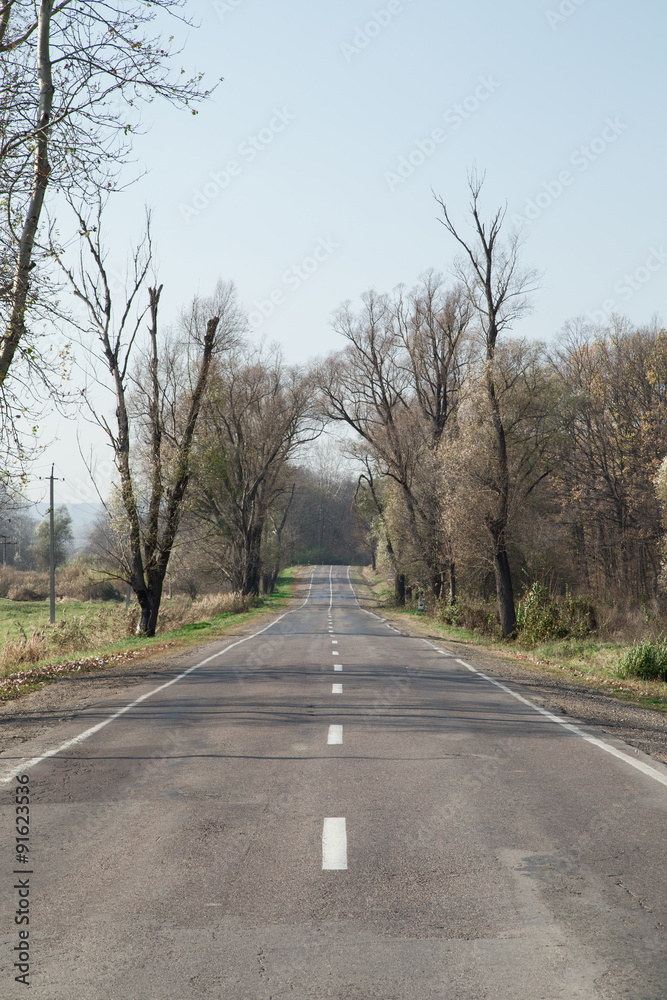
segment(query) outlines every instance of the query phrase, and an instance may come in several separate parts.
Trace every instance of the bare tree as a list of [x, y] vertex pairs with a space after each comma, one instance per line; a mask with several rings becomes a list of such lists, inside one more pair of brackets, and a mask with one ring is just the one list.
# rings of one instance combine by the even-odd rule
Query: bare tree
[[321, 423], [313, 414], [311, 381], [308, 372], [286, 366], [277, 350], [267, 354], [245, 345], [236, 354], [228, 367], [217, 366], [206, 398], [204, 416], [196, 450], [197, 476], [193, 502], [195, 511], [209, 523], [221, 549], [221, 570], [234, 588], [244, 594], [259, 594], [262, 574], [262, 541], [270, 514], [282, 509], [292, 486], [292, 476], [288, 462], [299, 447], [315, 439], [321, 432]]
[[[318, 379], [323, 411], [329, 419], [345, 422], [361, 437], [374, 459], [382, 463], [382, 473], [397, 483], [403, 509], [402, 519], [412, 548], [411, 569], [431, 591], [440, 592], [443, 568], [434, 537], [443, 521], [437, 513], [437, 495], [428, 479], [422, 475], [454, 415], [468, 363], [466, 344], [471, 311], [460, 289], [445, 289], [439, 276], [429, 272], [418, 287], [406, 297], [400, 288], [394, 298], [370, 292], [363, 296], [363, 310], [356, 316], [347, 304], [335, 315], [334, 328], [349, 342], [343, 350], [331, 356], [320, 369]], [[403, 591], [406, 566], [397, 567], [396, 584], [399, 601]]]
[[[119, 476], [122, 507], [127, 525], [128, 565], [124, 568], [141, 608], [139, 630], [150, 636], [154, 635], [168, 563], [181, 518], [183, 501], [189, 481], [191, 450], [212, 363], [217, 355], [235, 342], [241, 322], [232, 285], [220, 285], [214, 298], [206, 303], [197, 299], [183, 321], [179, 349], [163, 341], [158, 332], [158, 315], [162, 286], [146, 287], [152, 256], [149, 226], [144, 241], [134, 252], [132, 281], [120, 317], [115, 320], [101, 237], [101, 209], [95, 226], [80, 215], [81, 230], [94, 270], [89, 270], [83, 259], [78, 275], [63, 266], [75, 294], [86, 306], [90, 324], [82, 328], [85, 334], [96, 332], [107, 373], [111, 380], [116, 410], [114, 427], [87, 396], [92, 415], [108, 434]], [[148, 340], [137, 370], [130, 367], [144, 319], [148, 319]], [[147, 291], [148, 306], [136, 308], [141, 294]], [[129, 421], [132, 414], [137, 427], [133, 440]]]
[[[181, 22], [186, 0], [138, 0], [130, 5], [114, 0], [101, 3], [92, 0], [6, 0], [0, 3], [0, 189], [5, 220], [0, 241], [0, 391], [4, 405], [3, 427], [9, 426], [12, 407], [21, 408], [22, 384], [36, 375], [48, 378], [54, 388], [54, 360], [43, 356], [35, 329], [46, 287], [42, 281], [51, 249], [37, 241], [48, 188], [67, 192], [84, 205], [95, 191], [115, 188], [119, 165], [127, 159], [132, 131], [138, 129], [137, 105], [158, 97], [188, 109], [208, 94], [200, 85], [202, 76], [187, 77], [171, 71], [175, 52], [153, 25], [159, 14], [168, 13]], [[19, 381], [15, 391], [8, 385], [10, 369]]]
[[463, 250], [455, 265], [455, 274], [464, 286], [469, 303], [479, 323], [484, 339], [486, 359], [484, 377], [490, 423], [493, 431], [493, 488], [495, 503], [486, 516], [486, 526], [493, 544], [493, 561], [502, 634], [509, 637], [517, 627], [513, 585], [508, 556], [506, 532], [509, 518], [510, 478], [505, 427], [498, 399], [496, 353], [498, 339], [529, 307], [529, 293], [535, 289], [538, 276], [536, 271], [524, 268], [520, 262], [520, 238], [518, 233], [510, 234], [504, 241], [501, 233], [507, 208], [500, 208], [487, 222], [481, 217], [480, 196], [484, 178], [473, 173], [469, 179], [473, 237], [464, 237], [454, 223], [444, 200], [436, 197], [442, 211], [441, 222]]

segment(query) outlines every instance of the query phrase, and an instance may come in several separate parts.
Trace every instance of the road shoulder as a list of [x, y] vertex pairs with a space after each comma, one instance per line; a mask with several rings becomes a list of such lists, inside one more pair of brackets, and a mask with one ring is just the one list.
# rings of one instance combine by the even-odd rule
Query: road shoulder
[[362, 608], [378, 613], [403, 634], [426, 639], [452, 651], [459, 657], [478, 667], [496, 679], [520, 686], [524, 695], [540, 706], [556, 714], [564, 714], [582, 724], [595, 727], [611, 737], [619, 739], [667, 765], [667, 715], [614, 697], [587, 684], [539, 665], [520, 661], [509, 654], [499, 655], [483, 647], [470, 645], [437, 633], [426, 619], [413, 621], [405, 615], [393, 614], [366, 597], [359, 597]]

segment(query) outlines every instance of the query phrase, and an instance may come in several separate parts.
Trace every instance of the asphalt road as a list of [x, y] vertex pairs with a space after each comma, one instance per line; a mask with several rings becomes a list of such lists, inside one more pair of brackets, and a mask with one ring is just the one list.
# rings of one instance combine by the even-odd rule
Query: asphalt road
[[[324, 1000], [664, 1000], [667, 996], [667, 837], [667, 767], [628, 747], [549, 715], [521, 699], [521, 688], [500, 685], [429, 641], [403, 636], [359, 606], [344, 567], [316, 567], [302, 605], [250, 638], [199, 651], [187, 675], [174, 673], [115, 694], [115, 702], [88, 708], [17, 751], [0, 754], [2, 825], [0, 996], [61, 1000], [188, 1000], [192, 998]], [[27, 864], [16, 859], [16, 775], [26, 776], [30, 802]]]

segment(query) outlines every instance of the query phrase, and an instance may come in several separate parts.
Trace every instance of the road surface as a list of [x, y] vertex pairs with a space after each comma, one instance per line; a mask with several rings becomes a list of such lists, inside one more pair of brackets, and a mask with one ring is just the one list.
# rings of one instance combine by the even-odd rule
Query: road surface
[[[17, 751], [0, 754], [3, 867], [0, 996], [53, 1000], [198, 1000], [329, 1000], [666, 1000], [667, 854], [667, 768], [636, 751], [549, 714], [436, 643], [400, 635], [379, 617], [360, 608], [346, 567], [317, 567], [303, 588], [303, 602], [254, 635], [197, 651], [186, 674], [180, 666], [74, 716]], [[29, 833], [15, 814], [24, 792], [29, 801]]]

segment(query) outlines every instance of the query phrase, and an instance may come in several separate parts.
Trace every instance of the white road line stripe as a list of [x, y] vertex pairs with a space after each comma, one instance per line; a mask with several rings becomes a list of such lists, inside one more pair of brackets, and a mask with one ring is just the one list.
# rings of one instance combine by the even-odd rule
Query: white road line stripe
[[338, 641], [336, 640], [332, 640], [332, 644], [338, 644]]
[[340, 655], [338, 651], [332, 651], [332, 655], [335, 656], [336, 656]]
[[329, 727], [327, 745], [339, 745], [343, 743], [343, 725], [330, 725]]
[[339, 683], [334, 683], [332, 686], [332, 694], [342, 694], [343, 692], [343, 685]]
[[573, 724], [569, 723], [530, 701], [500, 682], [490, 677], [461, 659], [457, 659], [458, 663], [481, 678], [487, 681], [556, 724], [578, 736], [587, 742], [629, 764], [646, 775], [667, 786], [667, 776], [641, 761], [634, 759], [622, 751], [587, 733]]
[[[36, 757], [21, 762], [0, 778], [0, 784], [11, 782], [17, 775], [21, 774], [45, 760], [55, 756], [80, 744], [106, 726], [153, 696], [175, 684], [196, 670], [225, 654], [234, 648], [262, 634], [289, 615], [301, 609], [308, 602], [308, 598], [297, 608], [283, 614], [262, 629], [231, 644], [184, 671], [176, 677], [146, 693], [97, 724], [57, 747], [47, 751]], [[315, 567], [311, 574], [311, 589], [314, 572]]]
[[[599, 739], [588, 734], [578, 727], [564, 721], [505, 686], [459, 658], [457, 661], [466, 668], [509, 694], [517, 700], [523, 703], [562, 727], [567, 729], [591, 744], [625, 762], [642, 773], [667, 787], [667, 776], [649, 765], [632, 757]], [[361, 608], [358, 598], [350, 577], [350, 568], [348, 565], [347, 578], [358, 607], [367, 614], [381, 621], [380, 616]], [[427, 640], [423, 640], [428, 646], [444, 656], [450, 658], [456, 658], [451, 650], [439, 648]]]
[[347, 845], [346, 818], [324, 818], [322, 841], [322, 870], [347, 870], [348, 866], [347, 855]]
[[335, 663], [334, 666], [334, 671], [341, 671], [344, 669], [343, 668], [342, 664], [338, 663]]

